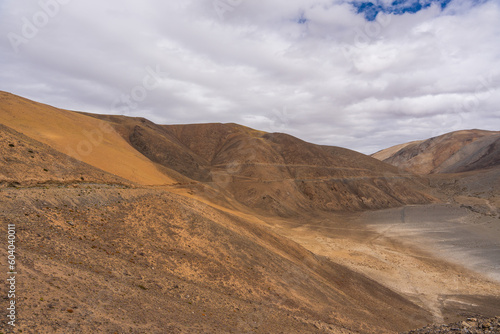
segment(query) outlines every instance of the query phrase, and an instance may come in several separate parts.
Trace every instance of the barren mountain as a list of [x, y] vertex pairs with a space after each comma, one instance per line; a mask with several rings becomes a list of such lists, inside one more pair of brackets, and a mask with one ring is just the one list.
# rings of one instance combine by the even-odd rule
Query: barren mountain
[[204, 124], [167, 126], [157, 125], [144, 119], [119, 116], [104, 116], [67, 111], [40, 104], [5, 93], [0, 93], [0, 121], [7, 126], [72, 157], [115, 175], [143, 185], [188, 184], [203, 183], [249, 207], [283, 215], [289, 215], [317, 209], [328, 210], [352, 210], [373, 209], [398, 206], [404, 204], [429, 203], [435, 199], [426, 194], [421, 180], [359, 153], [341, 148], [314, 145], [285, 134], [261, 132], [234, 124]]
[[91, 183], [122, 184], [131, 184], [131, 182], [99, 169], [78, 160], [55, 150], [49, 146], [32, 139], [0, 123], [0, 187], [34, 186], [53, 183], [58, 184]]
[[287, 216], [310, 210], [352, 210], [373, 209], [398, 206], [404, 204], [428, 203], [435, 200], [425, 193], [425, 187], [421, 179], [356, 152], [342, 148], [314, 145], [288, 135], [279, 133], [266, 133], [235, 124], [157, 125], [144, 119], [115, 116], [90, 115], [108, 122], [137, 150], [152, 161], [189, 178], [180, 180], [181, 185], [195, 180], [213, 187], [248, 207]]
[[[267, 133], [233, 124], [159, 125], [142, 118], [88, 114], [58, 109], [0, 92], [0, 217], [4, 229], [7, 223], [16, 224], [17, 302], [18, 330], [27, 333], [391, 333], [421, 327], [437, 319], [456, 321], [461, 312], [480, 311], [488, 316], [500, 310], [497, 297], [498, 285], [471, 271], [436, 259], [430, 254], [400, 244], [361, 223], [360, 211], [434, 202], [426, 180], [359, 153], [336, 147], [314, 145], [285, 134]], [[447, 300], [475, 300], [459, 310], [450, 309]], [[453, 289], [440, 289], [438, 285], [456, 282]], [[1, 332], [8, 330], [5, 317], [0, 323]], [[457, 293], [455, 297], [442, 297], [440, 293]], [[404, 277], [418, 278], [401, 284]], [[431, 281], [433, 288], [425, 288]]]
[[456, 173], [496, 167], [500, 166], [500, 131], [466, 130], [449, 133], [423, 141], [413, 142], [396, 146], [376, 153], [371, 156], [400, 168], [405, 169], [420, 174], [443, 173]]
[[134, 149], [111, 127], [105, 122], [70, 111], [58, 109], [53, 107], [38, 103], [4, 92], [0, 92], [0, 123], [35, 140], [50, 146], [55, 150], [107, 172], [137, 183], [153, 185], [173, 183], [173, 180], [159, 170], [155, 164]]
[[444, 199], [450, 202], [462, 204], [474, 211], [500, 217], [500, 131], [466, 130], [450, 133], [423, 141], [416, 142], [395, 146], [398, 150], [391, 148], [375, 153], [373, 157], [378, 158], [399, 168], [422, 174], [429, 174], [430, 185], [439, 191], [435, 195], [445, 194]]

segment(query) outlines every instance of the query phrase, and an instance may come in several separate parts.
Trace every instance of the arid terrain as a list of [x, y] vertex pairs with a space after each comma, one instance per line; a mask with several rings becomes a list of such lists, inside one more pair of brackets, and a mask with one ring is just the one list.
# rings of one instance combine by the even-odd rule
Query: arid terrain
[[[500, 315], [500, 159], [499, 143], [500, 133], [476, 131], [448, 135], [431, 141], [409, 143], [369, 156], [338, 147], [314, 145], [283, 133], [268, 133], [233, 124], [158, 125], [143, 118], [91, 114], [58, 109], [0, 91], [0, 215], [5, 236], [8, 224], [16, 224], [17, 302], [17, 323], [13, 329], [2, 315], [0, 333], [399, 333], [431, 325], [458, 322], [471, 318], [493, 318]], [[7, 308], [7, 285], [2, 286], [2, 310]], [[7, 274], [7, 251], [0, 261]]]

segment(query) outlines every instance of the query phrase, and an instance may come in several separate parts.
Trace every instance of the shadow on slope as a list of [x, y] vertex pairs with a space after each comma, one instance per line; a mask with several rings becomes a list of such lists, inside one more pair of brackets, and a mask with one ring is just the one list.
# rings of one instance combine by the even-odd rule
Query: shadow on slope
[[[402, 173], [398, 169], [356, 152], [341, 148], [315, 145], [285, 134], [263, 132], [234, 124], [205, 124], [160, 126], [141, 118], [130, 118], [119, 116], [91, 115], [112, 123], [117, 130], [134, 147], [148, 158], [192, 180], [202, 182], [220, 191], [247, 206], [260, 211], [285, 216], [317, 210], [337, 211], [374, 209], [432, 202], [434, 198], [425, 194], [427, 190], [420, 179], [408, 173]], [[189, 184], [190, 180], [182, 180], [180, 184]]]

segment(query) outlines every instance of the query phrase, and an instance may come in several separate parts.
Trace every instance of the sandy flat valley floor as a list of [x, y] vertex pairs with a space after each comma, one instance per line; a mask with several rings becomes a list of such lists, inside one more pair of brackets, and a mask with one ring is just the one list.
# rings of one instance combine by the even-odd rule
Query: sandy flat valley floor
[[429, 310], [434, 316], [436, 322], [447, 322], [472, 314], [482, 314], [494, 316], [500, 314], [500, 219], [477, 214], [457, 205], [441, 204], [414, 206], [352, 214], [338, 215], [334, 218], [326, 217], [315, 222], [294, 224], [286, 221], [275, 221], [275, 228], [278, 232], [291, 238], [317, 254], [326, 256], [333, 260], [367, 276], [406, 296], [415, 303]]

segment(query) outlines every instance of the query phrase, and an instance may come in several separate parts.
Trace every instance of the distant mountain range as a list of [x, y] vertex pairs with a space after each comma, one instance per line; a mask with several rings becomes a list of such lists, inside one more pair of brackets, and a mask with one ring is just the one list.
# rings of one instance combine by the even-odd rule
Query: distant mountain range
[[412, 142], [395, 146], [376, 153], [371, 156], [404, 170], [424, 176], [429, 180], [429, 184], [438, 191], [435, 195], [448, 202], [457, 203], [474, 211], [493, 216], [500, 216], [500, 131], [464, 130], [446, 134], [426, 140]]
[[380, 160], [400, 168], [419, 174], [448, 173], [456, 173], [500, 167], [500, 131], [468, 130], [464, 130], [446, 134], [426, 140], [412, 142], [395, 146], [378, 152], [371, 156]]

